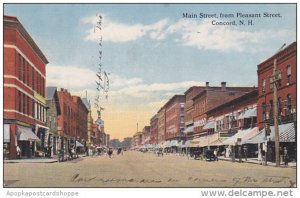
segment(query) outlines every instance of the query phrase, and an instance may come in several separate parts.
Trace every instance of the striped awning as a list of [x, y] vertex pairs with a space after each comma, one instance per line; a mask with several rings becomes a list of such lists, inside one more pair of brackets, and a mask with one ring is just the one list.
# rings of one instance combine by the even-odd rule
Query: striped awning
[[194, 131], [194, 126], [192, 125], [193, 126], [186, 127], [184, 131], [182, 132], [185, 133], [189, 133]]
[[[279, 125], [279, 141], [282, 142], [295, 142], [296, 138], [295, 137], [295, 127], [293, 123], [287, 123], [289, 124], [285, 124]], [[247, 141], [246, 142], [246, 143], [251, 144], [257, 144], [263, 142], [267, 140], [270, 141], [274, 141], [275, 139], [275, 131], [274, 126], [271, 126], [270, 129], [271, 129], [271, 133], [270, 136], [266, 137], [265, 134], [265, 129], [261, 130], [257, 135]]]
[[243, 144], [247, 142], [247, 140], [251, 139], [251, 138], [256, 136], [259, 132], [257, 127], [252, 128], [248, 129], [240, 130], [233, 136], [227, 139], [222, 143], [225, 145], [236, 145], [234, 144], [238, 143], [238, 139], [241, 139], [241, 142], [239, 143]]
[[40, 139], [36, 136], [37, 135], [33, 133], [31, 128], [26, 127], [17, 125], [17, 140], [22, 141], [40, 141]]
[[205, 129], [211, 129], [215, 128], [215, 122], [214, 121], [210, 121], [202, 128]]

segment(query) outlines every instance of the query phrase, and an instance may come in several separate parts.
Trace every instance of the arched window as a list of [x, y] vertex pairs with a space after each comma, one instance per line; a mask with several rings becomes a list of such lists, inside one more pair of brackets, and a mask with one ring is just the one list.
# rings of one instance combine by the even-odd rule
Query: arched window
[[288, 64], [286, 68], [287, 72], [287, 78], [286, 76], [287, 80], [287, 84], [290, 84], [291, 82], [291, 66], [289, 65]]

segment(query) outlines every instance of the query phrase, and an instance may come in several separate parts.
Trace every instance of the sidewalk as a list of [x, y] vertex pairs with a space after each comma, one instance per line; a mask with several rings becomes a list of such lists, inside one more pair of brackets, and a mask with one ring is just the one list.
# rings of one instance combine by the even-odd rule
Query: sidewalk
[[[259, 163], [258, 158], [248, 158], [247, 161], [243, 158], [242, 161], [244, 163], [250, 163], [260, 165], [260, 161]], [[289, 162], [287, 168], [295, 168], [297, 167], [297, 163], [295, 162]], [[232, 159], [230, 158], [226, 158], [222, 156], [218, 156], [220, 157], [217, 159], [225, 161], [230, 161], [231, 163]], [[267, 165], [268, 166], [274, 166], [275, 168], [276, 164], [277, 163], [269, 162], [268, 160]], [[285, 168], [283, 161], [280, 165], [280, 167]], [[235, 161], [235, 163], [239, 163], [238, 158], [236, 158]]]

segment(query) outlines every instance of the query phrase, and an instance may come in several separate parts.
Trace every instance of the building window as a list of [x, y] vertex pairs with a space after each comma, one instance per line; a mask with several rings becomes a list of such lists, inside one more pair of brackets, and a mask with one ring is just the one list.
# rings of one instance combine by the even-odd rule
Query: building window
[[35, 103], [33, 99], [32, 102], [32, 117], [35, 118]]
[[22, 102], [21, 93], [19, 90], [18, 92], [18, 111], [21, 112], [22, 112], [22, 107], [21, 100]]
[[281, 97], [278, 97], [277, 105], [278, 107], [278, 115], [281, 115], [282, 111], [282, 104]]
[[30, 76], [29, 67], [29, 63], [27, 63], [27, 84], [29, 87], [30, 83]]
[[266, 88], [265, 90], [266, 86], [266, 80], [264, 79], [262, 79], [262, 93], [264, 94], [266, 92]]
[[270, 100], [269, 104], [270, 106], [269, 114], [269, 118], [272, 119], [273, 117], [273, 100]]
[[271, 74], [269, 78], [270, 82], [270, 90], [273, 90], [273, 86], [274, 86], [273, 82], [273, 78]]
[[39, 118], [40, 115], [40, 111], [39, 106], [40, 106], [38, 102], [37, 104], [37, 118], [39, 121], [40, 117]]
[[24, 57], [22, 62], [23, 76], [23, 82], [26, 83], [27, 82], [26, 77], [26, 62]]
[[286, 68], [287, 72], [287, 84], [288, 86], [291, 82], [291, 67], [289, 64]]
[[32, 66], [32, 89], [34, 90], [35, 89], [34, 85], [35, 79], [34, 81], [35, 74], [34, 76], [35, 71], [34, 73], [34, 68]]
[[226, 129], [229, 129], [230, 127], [230, 116], [228, 116], [230, 115], [226, 116]]
[[286, 115], [292, 114], [291, 113], [292, 106], [291, 101], [292, 103], [291, 99], [291, 95], [289, 94], [287, 95], [286, 108]]
[[266, 104], [264, 103], [262, 103], [262, 113], [263, 121], [267, 120], [266, 119]]
[[18, 54], [18, 76], [19, 80], [23, 81], [22, 80], [22, 75], [23, 77], [22, 72], [22, 58], [20, 54]]

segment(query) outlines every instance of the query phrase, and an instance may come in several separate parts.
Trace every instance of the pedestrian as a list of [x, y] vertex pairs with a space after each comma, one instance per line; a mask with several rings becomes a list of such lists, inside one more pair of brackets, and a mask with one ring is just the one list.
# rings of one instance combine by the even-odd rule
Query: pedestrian
[[68, 150], [70, 158], [73, 159], [73, 154], [71, 146], [69, 146]]
[[215, 149], [214, 151], [215, 161], [218, 161], [218, 149]]
[[289, 161], [288, 157], [289, 159], [288, 152], [288, 151], [286, 147], [284, 147], [284, 152], [283, 150], [284, 153], [284, 157], [283, 155], [284, 159], [284, 164], [287, 168], [288, 164], [288, 159]]
[[242, 154], [241, 147], [242, 146], [238, 146], [238, 153], [239, 163], [243, 162], [242, 161], [242, 157], [241, 152]]
[[21, 155], [21, 150], [18, 144], [17, 149], [17, 159], [20, 159]]
[[248, 149], [246, 145], [244, 145], [243, 149], [244, 153], [245, 161], [247, 161], [248, 151]]
[[112, 148], [109, 148], [108, 152], [109, 158], [112, 158], [113, 151]]

